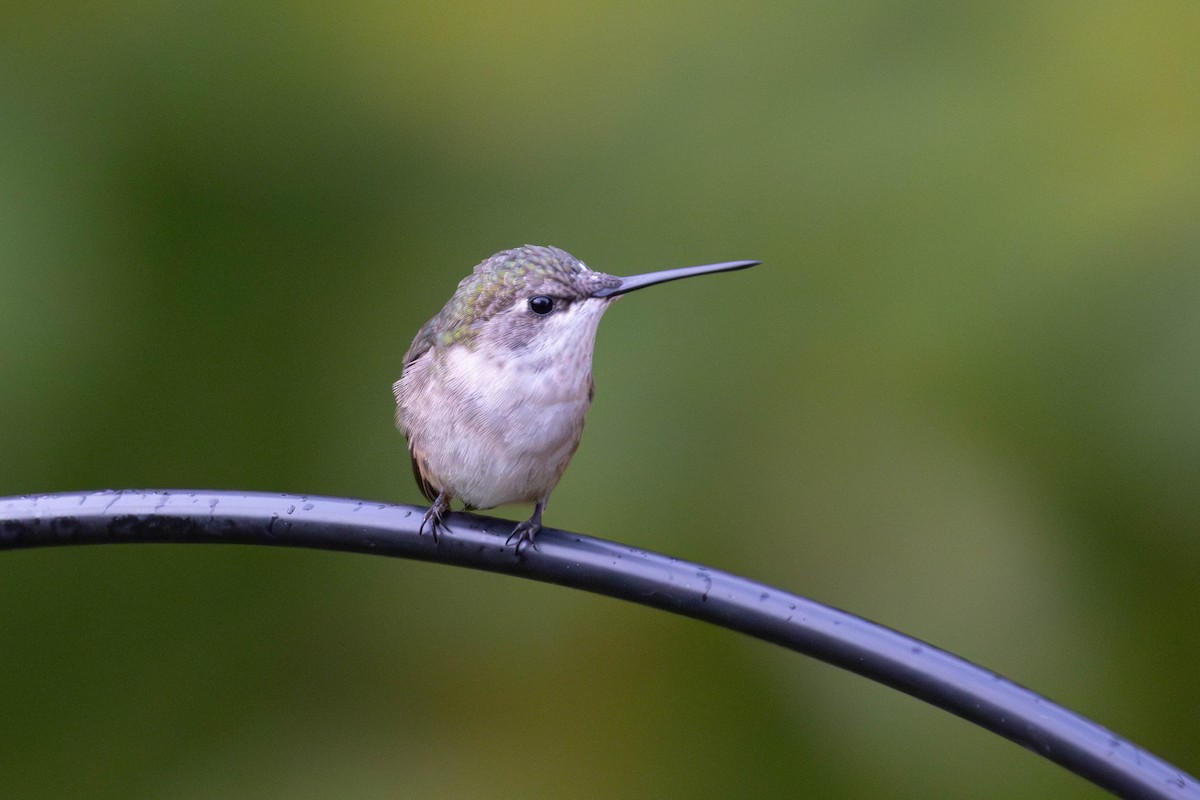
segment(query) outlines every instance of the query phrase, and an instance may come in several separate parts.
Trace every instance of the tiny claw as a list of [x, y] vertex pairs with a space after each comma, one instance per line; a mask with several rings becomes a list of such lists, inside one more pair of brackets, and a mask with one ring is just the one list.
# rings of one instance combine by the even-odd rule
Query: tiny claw
[[506, 540], [506, 546], [516, 543], [516, 553], [519, 557], [527, 547], [532, 547], [536, 550], [535, 536], [541, 529], [540, 522], [530, 519], [518, 524]]
[[449, 498], [440, 494], [424, 515], [418, 530], [418, 534], [423, 536], [428, 525], [435, 544], [438, 543], [439, 528], [446, 533], [450, 533], [450, 528], [443, 518], [449, 510]]
[[548, 497], [544, 497], [535, 504], [534, 512], [529, 519], [516, 525], [506, 541], [506, 546], [516, 541], [516, 554], [519, 558], [527, 547], [532, 547], [536, 550], [535, 536], [542, 528], [541, 519]]

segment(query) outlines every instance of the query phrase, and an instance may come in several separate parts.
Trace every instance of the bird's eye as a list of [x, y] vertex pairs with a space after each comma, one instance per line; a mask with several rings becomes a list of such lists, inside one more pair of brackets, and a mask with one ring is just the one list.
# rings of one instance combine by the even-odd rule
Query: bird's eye
[[555, 299], [544, 295], [538, 295], [529, 299], [528, 304], [529, 309], [534, 315], [543, 316], [550, 314], [554, 310], [555, 304]]

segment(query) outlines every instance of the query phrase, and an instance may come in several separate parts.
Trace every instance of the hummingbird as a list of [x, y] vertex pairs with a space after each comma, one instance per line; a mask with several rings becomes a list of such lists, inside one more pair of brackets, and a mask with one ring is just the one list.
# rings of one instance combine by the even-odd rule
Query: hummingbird
[[620, 295], [652, 285], [696, 275], [743, 269], [756, 265], [759, 261], [732, 261], [621, 277], [592, 270], [571, 254], [555, 247], [528, 245], [498, 252], [475, 266], [443, 308], [419, 330], [403, 359], [402, 374], [392, 387], [397, 406], [395, 421], [407, 440], [414, 476], [422, 494], [431, 502], [418, 531], [430, 530], [435, 541], [454, 498], [460, 500], [468, 511], [515, 503], [533, 503], [532, 517], [516, 525], [505, 544], [516, 542], [517, 554], [535, 541], [548, 500], [579, 445], [586, 413], [593, 400], [592, 356], [597, 328], [604, 312]]

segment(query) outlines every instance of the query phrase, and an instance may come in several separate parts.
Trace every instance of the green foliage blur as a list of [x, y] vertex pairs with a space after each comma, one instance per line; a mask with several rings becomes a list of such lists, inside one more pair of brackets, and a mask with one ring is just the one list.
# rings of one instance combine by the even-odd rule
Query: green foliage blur
[[[156, 3], [8, 3], [0, 13], [0, 495], [123, 487], [252, 489], [418, 502], [389, 392], [412, 336], [478, 260], [523, 242], [560, 245], [600, 270], [622, 274], [749, 257], [763, 267], [637, 292], [606, 314], [596, 349], [597, 396], [580, 451], [555, 495], [546, 524], [633, 543], [745, 574], [877, 620], [977, 661], [1089, 716], [1195, 774], [1200, 765], [1200, 129], [1200, 4], [1041, 3]], [[1004, 740], [895, 692], [763, 643], [613, 600], [485, 574], [356, 555], [151, 545], [0, 554], [0, 798], [795, 797], [1101, 797], [1100, 790]]]

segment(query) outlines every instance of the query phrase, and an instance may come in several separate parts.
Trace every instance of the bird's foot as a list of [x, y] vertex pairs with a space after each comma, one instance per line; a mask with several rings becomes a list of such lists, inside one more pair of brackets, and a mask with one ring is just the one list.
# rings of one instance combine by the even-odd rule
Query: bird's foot
[[527, 547], [533, 547], [536, 551], [535, 537], [541, 528], [540, 520], [530, 519], [518, 524], [506, 540], [506, 546], [515, 543], [517, 556], [521, 555]]
[[438, 541], [439, 529], [448, 534], [450, 530], [443, 518], [449, 511], [450, 500], [444, 494], [440, 494], [425, 513], [418, 531], [419, 535], [423, 535], [427, 527], [431, 532], [435, 545]]

